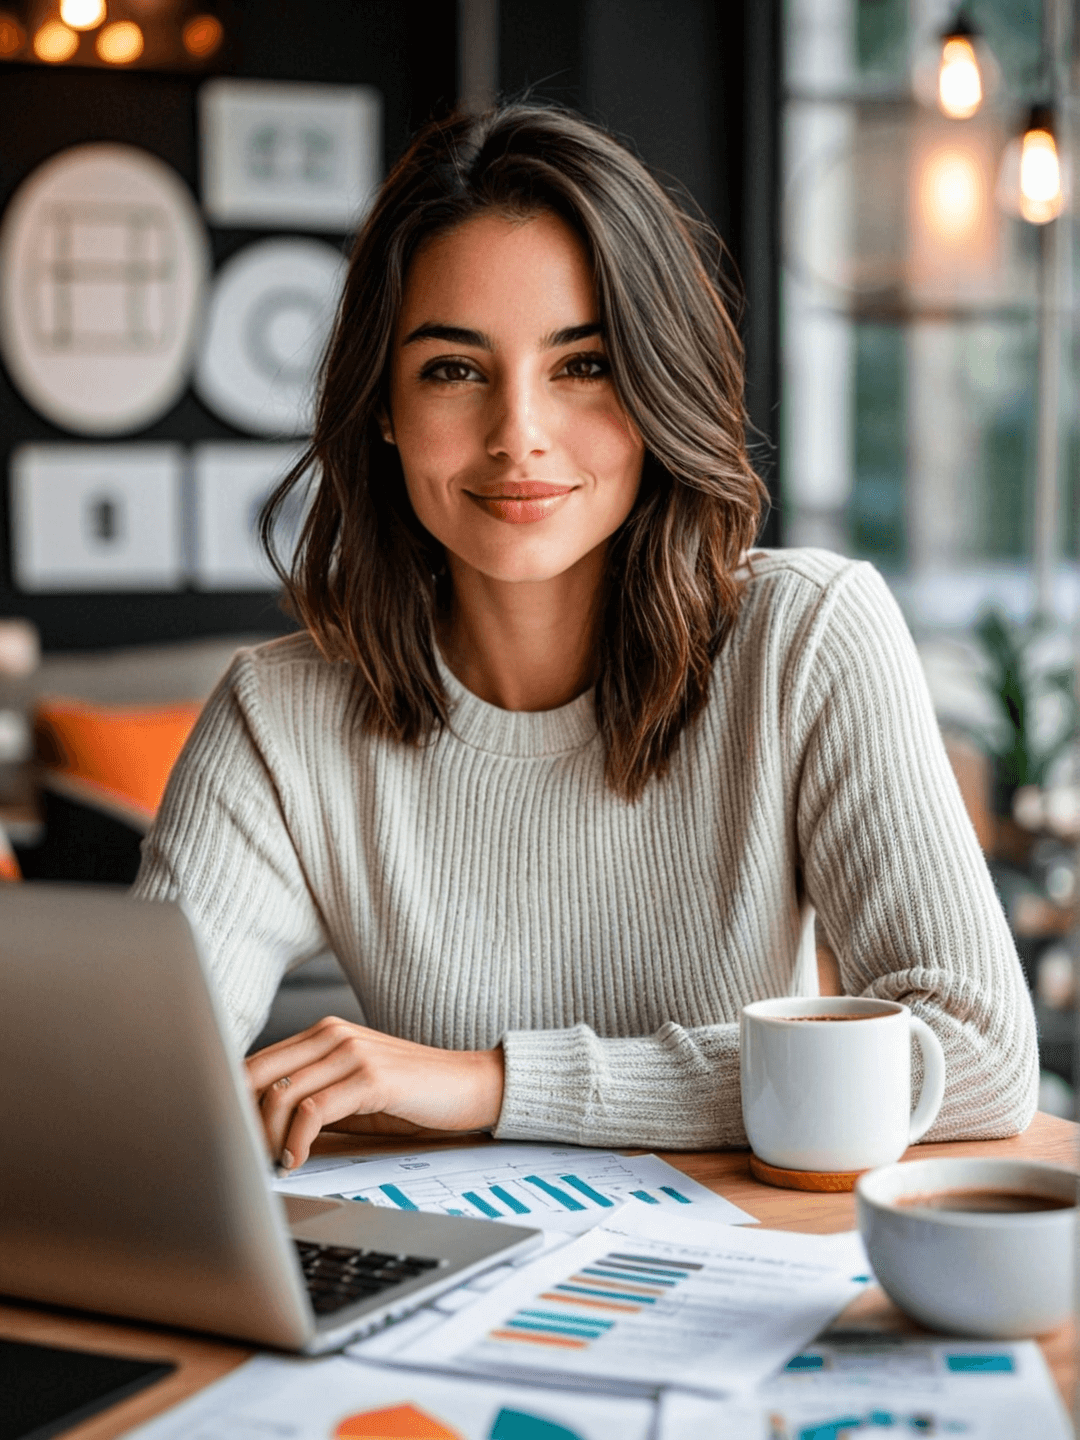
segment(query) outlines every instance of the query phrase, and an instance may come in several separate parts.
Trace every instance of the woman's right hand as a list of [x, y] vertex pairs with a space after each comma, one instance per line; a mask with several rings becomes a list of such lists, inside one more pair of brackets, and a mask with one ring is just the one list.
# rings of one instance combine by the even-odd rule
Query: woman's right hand
[[306, 1162], [312, 1142], [323, 1127], [368, 1134], [417, 1134], [424, 1130], [451, 1133], [495, 1128], [502, 1105], [504, 1068], [502, 1046], [486, 1051], [451, 1051], [418, 1044], [329, 1016], [303, 1032], [256, 1053], [246, 1060], [248, 1082], [261, 1114], [271, 1155], [288, 1171]]

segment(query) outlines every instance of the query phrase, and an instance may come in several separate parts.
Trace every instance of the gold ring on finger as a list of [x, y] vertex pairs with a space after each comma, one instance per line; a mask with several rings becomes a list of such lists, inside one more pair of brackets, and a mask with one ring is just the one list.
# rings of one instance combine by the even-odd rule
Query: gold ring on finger
[[288, 1088], [291, 1083], [291, 1077], [286, 1075], [274, 1082], [274, 1088], [278, 1088], [283, 1090]]

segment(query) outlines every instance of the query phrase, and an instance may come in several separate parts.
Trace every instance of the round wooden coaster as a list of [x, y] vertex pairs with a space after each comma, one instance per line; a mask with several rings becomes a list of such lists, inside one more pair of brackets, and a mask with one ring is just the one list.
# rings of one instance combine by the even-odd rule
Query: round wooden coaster
[[775, 1187], [806, 1191], [839, 1193], [852, 1191], [863, 1170], [851, 1172], [822, 1172], [793, 1170], [772, 1166], [751, 1153], [750, 1158], [750, 1170], [755, 1179]]

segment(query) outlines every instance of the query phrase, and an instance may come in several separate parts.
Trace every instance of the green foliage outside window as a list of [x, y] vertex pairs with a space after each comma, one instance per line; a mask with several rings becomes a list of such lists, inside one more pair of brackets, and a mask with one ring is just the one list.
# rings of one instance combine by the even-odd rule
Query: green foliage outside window
[[[1045, 633], [1048, 623], [1037, 621], [1020, 626], [1008, 620], [999, 610], [985, 613], [975, 629], [985, 660], [983, 683], [998, 712], [999, 724], [995, 735], [981, 737], [995, 764], [995, 807], [1001, 814], [1009, 811], [1012, 794], [1023, 785], [1044, 786], [1052, 766], [1076, 738], [1080, 725], [1080, 707], [1077, 703], [1074, 672], [1071, 666], [1037, 675], [1032, 662], [1033, 643]], [[1043, 698], [1055, 695], [1063, 697], [1065, 716], [1052, 738], [1040, 741], [1036, 738], [1035, 709]]]

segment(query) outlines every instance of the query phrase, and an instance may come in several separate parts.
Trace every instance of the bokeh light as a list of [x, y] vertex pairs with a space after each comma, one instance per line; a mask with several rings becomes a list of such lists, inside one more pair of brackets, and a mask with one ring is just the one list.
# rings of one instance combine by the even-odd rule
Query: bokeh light
[[121, 21], [107, 25], [98, 35], [96, 45], [97, 54], [104, 62], [112, 64], [128, 64], [138, 59], [143, 52], [144, 46], [143, 34], [139, 26], [129, 21]]
[[223, 28], [220, 21], [214, 16], [207, 14], [201, 14], [193, 17], [183, 26], [182, 37], [184, 47], [191, 56], [199, 59], [206, 58], [217, 50], [223, 38]]
[[1060, 166], [1056, 143], [1052, 132], [1042, 128], [1031, 128], [1023, 136], [1020, 163], [1020, 212], [1024, 219], [1034, 224], [1045, 224], [1057, 217], [1064, 205]]
[[968, 119], [977, 112], [983, 101], [983, 84], [977, 57], [971, 40], [965, 36], [954, 35], [946, 38], [943, 45], [938, 80], [938, 102], [943, 113], [951, 119]]
[[0, 57], [9, 57], [17, 53], [25, 43], [25, 33], [23, 28], [15, 17], [5, 12], [0, 12]]
[[56, 19], [47, 22], [38, 29], [33, 38], [33, 50], [38, 59], [51, 64], [61, 63], [71, 58], [79, 48], [79, 37], [77, 33]]
[[105, 0], [61, 0], [60, 9], [60, 18], [66, 25], [75, 30], [87, 30], [95, 28], [103, 22], [106, 16], [106, 7]]
[[939, 240], [951, 245], [961, 244], [977, 235], [984, 220], [987, 198], [984, 177], [974, 156], [961, 148], [944, 147], [931, 153], [924, 162], [919, 189], [922, 212], [928, 229]]

